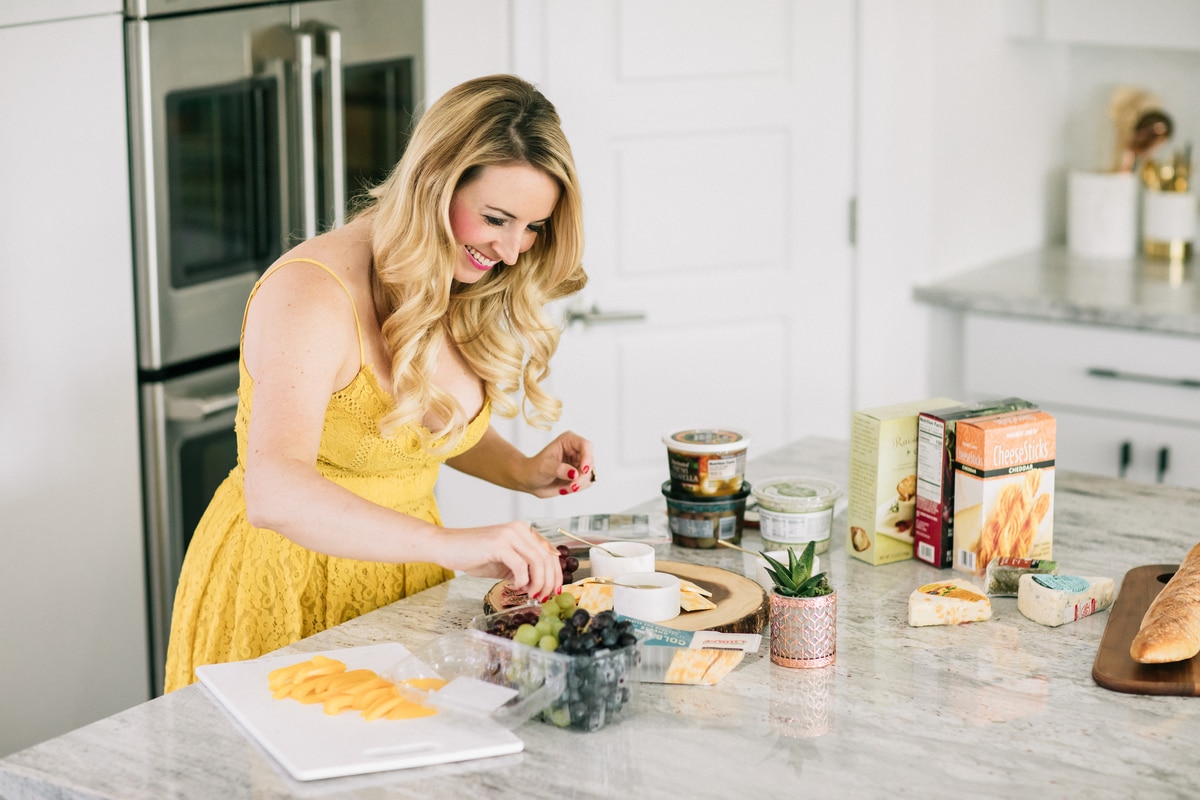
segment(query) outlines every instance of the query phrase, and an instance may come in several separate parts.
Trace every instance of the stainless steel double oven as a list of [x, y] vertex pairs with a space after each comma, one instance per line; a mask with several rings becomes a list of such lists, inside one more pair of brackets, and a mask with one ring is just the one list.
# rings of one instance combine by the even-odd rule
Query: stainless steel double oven
[[182, 561], [192, 534], [215, 489], [237, 462], [234, 432], [240, 329], [244, 307], [255, 280], [290, 245], [343, 222], [349, 199], [386, 175], [400, 156], [423, 97], [423, 17], [421, 0], [308, 0], [254, 3], [243, 0], [126, 0], [126, 41], [135, 246], [135, 277], [141, 400], [152, 669], [156, 694], [161, 691], [172, 604]]

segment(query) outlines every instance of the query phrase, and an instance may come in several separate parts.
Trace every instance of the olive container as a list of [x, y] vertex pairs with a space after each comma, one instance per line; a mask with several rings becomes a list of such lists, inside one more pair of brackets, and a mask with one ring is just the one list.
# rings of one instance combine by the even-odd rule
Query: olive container
[[666, 500], [669, 527], [673, 543], [683, 547], [708, 549], [718, 547], [718, 540], [740, 545], [742, 535], [747, 498], [752, 490], [751, 483], [743, 482], [740, 490], [730, 495], [707, 498], [698, 497], [690, 493], [677, 491], [669, 480], [662, 484], [661, 490]]

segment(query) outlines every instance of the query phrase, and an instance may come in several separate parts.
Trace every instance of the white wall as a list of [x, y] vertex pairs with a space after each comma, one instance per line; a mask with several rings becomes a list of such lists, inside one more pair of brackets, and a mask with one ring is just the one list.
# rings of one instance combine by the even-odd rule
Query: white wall
[[1066, 147], [1063, 136], [1069, 78], [1064, 47], [1017, 42], [1005, 37], [1005, 0], [962, 3], [957, 0], [861, 0], [859, 37], [858, 240], [855, 305], [855, 405], [859, 408], [926, 396], [930, 369], [926, 344], [931, 333], [929, 309], [911, 301], [912, 286], [1042, 245], [1053, 226], [1054, 191]]

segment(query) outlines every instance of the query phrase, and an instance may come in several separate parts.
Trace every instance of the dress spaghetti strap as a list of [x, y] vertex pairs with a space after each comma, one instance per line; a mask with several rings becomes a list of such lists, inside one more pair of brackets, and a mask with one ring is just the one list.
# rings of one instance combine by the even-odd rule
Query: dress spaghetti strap
[[352, 294], [342, 279], [330, 268], [317, 260], [306, 258], [293, 258], [277, 264], [272, 267], [258, 279], [253, 288], [247, 301], [242, 320], [241, 336], [244, 340], [245, 324], [250, 304], [262, 283], [279, 268], [292, 263], [308, 263], [319, 267], [324, 270], [339, 283], [349, 298], [354, 314], [360, 352], [360, 368], [366, 364], [365, 353], [360, 321], [355, 302]]

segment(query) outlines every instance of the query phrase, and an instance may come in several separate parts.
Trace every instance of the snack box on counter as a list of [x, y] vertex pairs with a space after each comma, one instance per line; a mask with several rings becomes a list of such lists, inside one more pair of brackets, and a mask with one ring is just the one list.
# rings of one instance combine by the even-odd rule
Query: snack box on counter
[[918, 418], [917, 482], [914, 533], [914, 554], [917, 559], [940, 568], [952, 567], [953, 561], [956, 426], [966, 420], [977, 420], [1017, 410], [1035, 408], [1034, 404], [1016, 397], [1009, 397], [921, 412]]
[[956, 435], [954, 531], [955, 568], [982, 577], [992, 558], [1052, 559], [1054, 473], [1056, 450], [1056, 419], [1043, 410], [1025, 410], [979, 420], [965, 420], [958, 423]]
[[851, 428], [847, 553], [874, 566], [913, 558], [913, 533], [917, 487], [918, 415], [923, 411], [949, 407], [959, 402], [951, 398], [938, 397], [860, 410], [852, 415]]

